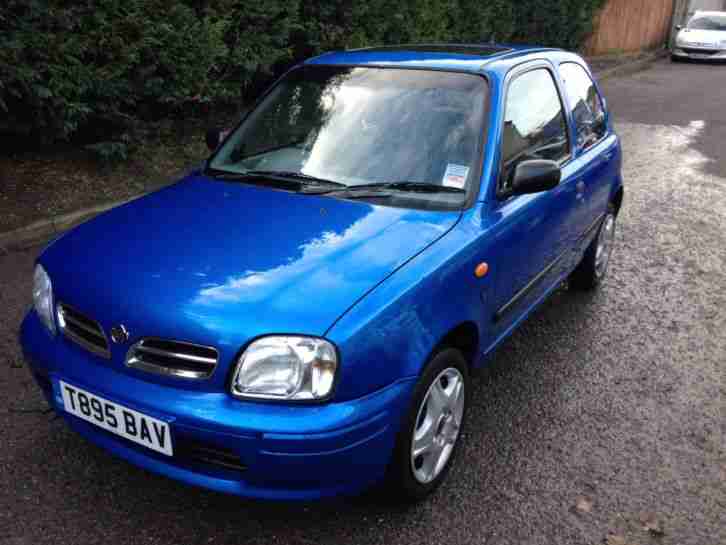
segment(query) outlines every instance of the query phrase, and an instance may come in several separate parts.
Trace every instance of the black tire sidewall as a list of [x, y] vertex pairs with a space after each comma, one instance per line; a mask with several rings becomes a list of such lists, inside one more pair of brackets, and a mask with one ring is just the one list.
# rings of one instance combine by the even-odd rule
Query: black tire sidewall
[[[387, 483], [399, 499], [411, 502], [419, 501], [434, 492], [447, 476], [458, 452], [467, 416], [468, 403], [471, 392], [471, 384], [467, 362], [463, 355], [459, 350], [451, 348], [444, 348], [433, 355], [426, 367], [415, 387], [407, 413], [404, 417], [398, 434], [392, 462], [389, 468]], [[445, 467], [437, 477], [429, 483], [420, 483], [415, 477], [411, 467], [410, 452], [414, 429], [421, 404], [432, 383], [441, 372], [449, 368], [456, 368], [461, 374], [464, 381], [464, 410], [460, 432], [450, 457]]]
[[617, 217], [615, 213], [614, 208], [610, 205], [607, 212], [603, 218], [596, 235], [590, 244], [585, 253], [582, 260], [571, 274], [570, 279], [570, 283], [574, 288], [582, 290], [589, 290], [597, 288], [607, 276], [609, 265], [605, 270], [602, 275], [598, 277], [595, 266], [597, 249], [598, 243], [608, 215], [612, 215], [615, 223], [613, 228], [617, 230]]

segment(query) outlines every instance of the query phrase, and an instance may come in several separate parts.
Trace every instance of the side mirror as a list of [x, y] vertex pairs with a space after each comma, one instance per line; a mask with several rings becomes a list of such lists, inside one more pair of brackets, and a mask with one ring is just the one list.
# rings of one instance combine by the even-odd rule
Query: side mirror
[[683, 28], [683, 26], [679, 24], [680, 25], [676, 25], [675, 28], [676, 31], [681, 31]]
[[227, 129], [211, 128], [206, 131], [205, 140], [206, 144], [209, 150], [213, 152], [218, 148], [220, 144], [226, 137], [231, 130]]
[[558, 164], [553, 161], [536, 159], [524, 161], [518, 164], [513, 175], [511, 190], [511, 194], [516, 195], [529, 194], [543, 192], [555, 188], [560, 182], [562, 173]]

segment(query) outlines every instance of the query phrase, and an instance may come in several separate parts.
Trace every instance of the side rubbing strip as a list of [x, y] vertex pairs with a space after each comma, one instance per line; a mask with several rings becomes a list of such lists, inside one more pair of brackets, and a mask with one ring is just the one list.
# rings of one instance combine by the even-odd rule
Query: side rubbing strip
[[594, 222], [585, 230], [582, 236], [582, 238], [586, 239], [590, 237], [592, 235], [593, 231], [597, 229], [603, 220], [605, 216], [603, 213], [602, 215], [598, 216]]
[[[526, 285], [520, 290], [505, 304], [496, 312], [493, 318], [494, 323], [498, 322], [533, 290], [569, 252], [565, 251], [556, 258], [540, 272]], [[595, 230], [599, 227], [605, 216], [604, 214], [598, 217], [581, 235], [583, 239], [589, 238]]]
[[495, 313], [493, 320], [496, 324], [498, 322], [533, 290], [556, 266], [571, 250], [566, 250], [551, 262], [528, 283], [521, 289], [505, 304]]

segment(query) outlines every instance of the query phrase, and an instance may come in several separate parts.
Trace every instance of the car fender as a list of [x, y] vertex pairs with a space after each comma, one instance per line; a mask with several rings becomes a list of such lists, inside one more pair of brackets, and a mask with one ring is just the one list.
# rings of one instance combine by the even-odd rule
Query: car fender
[[[474, 273], [477, 264], [487, 258], [488, 244], [482, 249], [481, 203], [465, 213], [460, 222], [447, 234], [408, 262], [351, 308], [324, 335], [337, 345], [341, 356], [340, 376], [335, 396], [336, 400], [345, 400], [365, 395], [398, 380], [419, 376], [431, 355], [448, 333], [463, 324], [475, 326], [478, 340], [482, 338], [481, 324], [486, 313], [485, 309], [488, 290], [494, 290], [493, 277], [477, 278]], [[479, 355], [479, 350], [475, 348], [475, 360]]]

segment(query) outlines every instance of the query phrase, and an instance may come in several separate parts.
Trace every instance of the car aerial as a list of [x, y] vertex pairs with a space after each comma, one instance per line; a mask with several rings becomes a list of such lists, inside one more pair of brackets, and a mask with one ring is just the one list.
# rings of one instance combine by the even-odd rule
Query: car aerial
[[697, 11], [688, 22], [686, 26], [677, 26], [678, 33], [675, 42], [675, 46], [672, 50], [672, 57], [674, 61], [685, 59], [716, 60], [726, 60], [726, 12], [706, 11]]
[[547, 296], [565, 282], [573, 288], [595, 289], [605, 278], [622, 200], [621, 149], [602, 95], [582, 57], [563, 50], [491, 45], [420, 45], [373, 48], [327, 53], [295, 66], [266, 91], [232, 131], [207, 133], [212, 155], [177, 183], [95, 217], [50, 243], [38, 257], [34, 274], [33, 303], [19, 334], [25, 357], [49, 404], [82, 436], [136, 465], [184, 482], [247, 497], [286, 500], [353, 494], [382, 484], [409, 502], [424, 498], [443, 481], [452, 463], [472, 397], [471, 374]]

